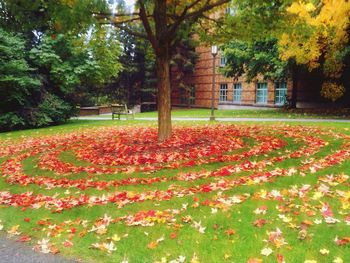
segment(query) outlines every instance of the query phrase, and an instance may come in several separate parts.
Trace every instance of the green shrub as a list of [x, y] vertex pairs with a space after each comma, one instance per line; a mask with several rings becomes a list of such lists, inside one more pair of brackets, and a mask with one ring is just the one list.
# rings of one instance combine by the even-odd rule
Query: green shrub
[[73, 107], [66, 102], [61, 99], [53, 94], [47, 93], [44, 97], [42, 102], [38, 106], [38, 107], [34, 109], [30, 112], [30, 116], [28, 116], [28, 126], [33, 127], [39, 127], [51, 125], [61, 123], [69, 119], [72, 115]]
[[27, 128], [41, 127], [58, 124], [63, 122], [67, 120], [75, 113], [73, 107], [58, 97], [49, 93], [47, 93], [43, 98], [42, 102], [37, 107], [33, 108], [26, 108], [16, 112], [10, 112], [1, 114], [0, 119], [0, 131], [6, 131]]
[[17, 114], [13, 112], [7, 112], [9, 113], [0, 114], [0, 131], [5, 131], [9, 130], [18, 129], [25, 126], [25, 122], [23, 118]]

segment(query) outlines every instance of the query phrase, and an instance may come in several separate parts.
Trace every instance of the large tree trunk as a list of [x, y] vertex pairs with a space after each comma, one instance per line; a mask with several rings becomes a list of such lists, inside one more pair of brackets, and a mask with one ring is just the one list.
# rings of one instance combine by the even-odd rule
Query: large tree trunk
[[166, 56], [157, 57], [157, 72], [158, 104], [158, 141], [163, 142], [171, 136], [171, 97], [170, 74], [170, 61], [169, 56], [165, 55]]

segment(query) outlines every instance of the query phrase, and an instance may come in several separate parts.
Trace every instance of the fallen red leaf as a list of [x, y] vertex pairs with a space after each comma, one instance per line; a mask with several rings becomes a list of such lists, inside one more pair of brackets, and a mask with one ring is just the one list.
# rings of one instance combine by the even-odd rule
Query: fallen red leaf
[[259, 228], [263, 227], [267, 222], [265, 219], [258, 219], [254, 221], [253, 225]]
[[158, 242], [154, 241], [151, 242], [146, 246], [150, 249], [154, 249], [158, 246]]
[[17, 242], [27, 242], [31, 240], [31, 238], [27, 235], [22, 235], [22, 237], [21, 235], [19, 239], [17, 239]]
[[67, 240], [63, 243], [64, 247], [69, 247], [73, 246], [73, 243], [71, 241]]
[[284, 256], [280, 254], [278, 254], [277, 257], [277, 262], [280, 263], [284, 263], [285, 261]]
[[229, 229], [224, 232], [229, 236], [231, 236], [235, 234], [236, 232], [236, 231], [232, 229]]
[[337, 237], [335, 241], [338, 246], [342, 246], [348, 244], [350, 241], [350, 237], [345, 237], [338, 239]]

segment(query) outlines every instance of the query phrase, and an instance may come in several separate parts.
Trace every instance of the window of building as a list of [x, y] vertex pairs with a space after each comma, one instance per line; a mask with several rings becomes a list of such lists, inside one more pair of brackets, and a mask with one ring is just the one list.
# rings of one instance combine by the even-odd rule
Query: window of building
[[190, 89], [190, 94], [189, 101], [190, 99], [190, 104], [193, 105], [195, 104], [195, 87], [193, 84]]
[[235, 15], [237, 11], [236, 8], [228, 7], [226, 8], [225, 9], [225, 14], [228, 15], [234, 16]]
[[227, 100], [228, 89], [228, 85], [226, 84], [220, 84], [220, 91], [219, 98], [219, 102], [226, 102]]
[[236, 83], [234, 84], [233, 97], [233, 102], [241, 102], [242, 88], [242, 87], [241, 83]]
[[266, 82], [262, 83], [258, 83], [257, 85], [256, 96], [256, 103], [261, 104], [265, 104], [267, 103], [268, 93], [268, 86]]
[[283, 82], [276, 82], [275, 85], [275, 104], [278, 105], [284, 105], [286, 103], [287, 87], [287, 83], [282, 81]]
[[221, 53], [220, 60], [220, 67], [224, 67], [225, 66], [227, 62], [227, 58], [225, 57], [223, 53]]

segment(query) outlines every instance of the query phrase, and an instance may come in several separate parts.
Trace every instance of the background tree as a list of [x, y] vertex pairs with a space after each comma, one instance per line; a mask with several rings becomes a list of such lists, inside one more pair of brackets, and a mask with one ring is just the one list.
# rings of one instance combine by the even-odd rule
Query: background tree
[[125, 26], [126, 23], [141, 21], [146, 34], [136, 31], [130, 30], [126, 32], [149, 40], [155, 54], [156, 60], [157, 83], [158, 99], [158, 140], [163, 141], [171, 136], [171, 102], [170, 69], [169, 69], [172, 53], [175, 49], [177, 42], [181, 40], [184, 34], [188, 34], [190, 28], [212, 10], [230, 1], [231, 0], [208, 0], [202, 1], [198, 0], [186, 1], [172, 1], [158, 0], [150, 1], [138, 0], [136, 6], [136, 12], [130, 14], [122, 13], [113, 14], [97, 13], [95, 17], [104, 18], [106, 23], [110, 22], [121, 29], [128, 30]]
[[[345, 93], [345, 87], [349, 85], [344, 70], [347, 64], [349, 39], [349, 2], [345, 0], [336, 1], [322, 0], [309, 1], [275, 0], [269, 1], [237, 0], [232, 3], [236, 12], [234, 16], [228, 16], [223, 27], [215, 32], [222, 33], [218, 36], [228, 42], [235, 40], [242, 41], [253, 47], [255, 43], [271, 37], [277, 39], [278, 55], [281, 61], [287, 62], [288, 69], [293, 80], [292, 99], [292, 106], [296, 107], [297, 87], [300, 74], [308, 75], [307, 71], [320, 75], [324, 82], [320, 89], [321, 95], [334, 101]], [[243, 44], [242, 54], [238, 54], [237, 58], [242, 58], [246, 51]], [[268, 62], [266, 67], [270, 67]]]
[[[146, 40], [127, 33], [124, 29], [118, 32], [118, 38], [121, 44], [123, 51], [123, 53], [119, 60], [123, 68], [120, 74], [107, 86], [106, 95], [110, 96], [114, 101], [127, 103], [131, 106], [147, 101], [155, 101], [156, 93], [155, 59], [150, 43]], [[142, 31], [141, 25], [135, 24], [137, 25], [128, 24], [127, 27], [131, 30], [135, 30]]]
[[[0, 62], [3, 72], [4, 79], [0, 84], [0, 90], [4, 90], [4, 102], [0, 104], [0, 111], [2, 115], [0, 122], [0, 129], [44, 126], [61, 122], [69, 118], [75, 111], [77, 89], [86, 90], [92, 87], [94, 90], [103, 89], [106, 83], [121, 70], [118, 59], [121, 52], [119, 42], [116, 37], [116, 33], [98, 24], [91, 15], [92, 11], [106, 11], [108, 6], [104, 0], [98, 1], [79, 1], [75, 0], [67, 1], [45, 1], [37, 0], [31, 1], [19, 0], [17, 1], [0, 1], [0, 38], [3, 43], [0, 47]], [[9, 33], [13, 31], [21, 34]]]
[[189, 34], [191, 35], [185, 37], [179, 42], [175, 52], [170, 63], [172, 67], [171, 78], [172, 83], [176, 84], [180, 91], [183, 95], [189, 108], [191, 104], [191, 92], [192, 86], [188, 84], [186, 80], [186, 76], [193, 74], [195, 69], [195, 65], [199, 55], [195, 52], [195, 48], [199, 43], [194, 39], [193, 34]]
[[25, 0], [2, 0], [0, 3], [0, 25], [4, 28], [14, 31], [19, 31], [28, 35], [34, 35], [38, 32], [68, 32], [79, 33], [87, 31], [95, 21], [90, 12], [96, 12], [108, 10], [108, 3], [104, 0], [44, 0], [33, 0], [29, 1]]
[[7, 127], [11, 129], [23, 126], [25, 122], [21, 115], [16, 110], [22, 107], [26, 107], [28, 103], [28, 96], [39, 89], [40, 85], [40, 81], [33, 73], [34, 70], [29, 66], [25, 58], [25, 42], [20, 35], [5, 32], [4, 30], [0, 28], [0, 93], [2, 94], [2, 98], [0, 101], [0, 127]]
[[278, 80], [287, 78], [290, 75], [288, 62], [280, 59], [277, 39], [273, 38], [267, 38], [264, 40], [258, 40], [249, 42], [247, 41], [241, 41], [237, 40], [229, 42], [223, 45], [224, 55], [227, 60], [226, 64], [222, 71], [227, 77], [232, 77], [237, 78], [244, 75], [247, 79], [247, 81], [251, 81], [259, 76], [263, 76], [266, 79]]
[[[235, 11], [225, 16], [225, 20], [223, 24], [219, 29], [215, 29], [216, 35], [213, 36], [221, 40], [221, 42], [226, 43], [223, 48], [228, 48], [229, 65], [223, 71], [229, 76], [242, 75], [247, 74], [248, 80], [260, 74], [268, 76], [272, 78], [291, 77], [293, 80], [291, 103], [291, 107], [296, 107], [298, 79], [299, 73], [302, 70], [293, 57], [286, 60], [281, 59], [279, 48], [279, 39], [281, 35], [290, 25], [291, 14], [286, 10], [293, 0], [273, 0], [269, 1], [259, 0], [236, 0], [231, 3], [231, 9]], [[244, 70], [244, 64], [247, 64], [247, 71]], [[233, 69], [229, 69], [230, 65], [237, 68]]]
[[344, 61], [349, 52], [347, 46], [349, 42], [350, 16], [350, 2], [346, 0], [332, 1], [328, 0], [318, 1], [317, 5], [310, 1], [304, 2], [293, 2], [286, 10], [293, 15], [293, 21], [287, 31], [280, 36], [279, 42], [281, 57], [284, 61], [294, 57], [297, 64], [306, 65], [310, 71], [320, 69], [324, 76], [324, 81], [321, 91], [321, 95], [328, 99], [334, 101], [343, 96], [345, 89], [341, 79], [344, 72], [343, 70], [345, 66]]

